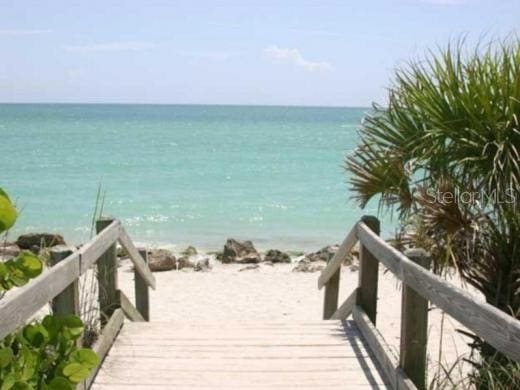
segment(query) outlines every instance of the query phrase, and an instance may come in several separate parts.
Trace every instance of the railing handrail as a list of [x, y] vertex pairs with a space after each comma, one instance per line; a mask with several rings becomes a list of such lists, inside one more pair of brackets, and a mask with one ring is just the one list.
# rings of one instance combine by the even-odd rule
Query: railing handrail
[[363, 222], [359, 222], [356, 228], [360, 242], [381, 262], [396, 276], [404, 283], [412, 288], [423, 297], [454, 318], [498, 350], [516, 361], [520, 361], [520, 321], [485, 302], [477, 300], [467, 292], [446, 280], [416, 264], [407, 257], [371, 231]]
[[147, 285], [155, 289], [155, 279], [149, 268], [123, 227], [120, 221], [114, 220], [108, 226], [78, 250], [73, 252], [67, 257], [24, 286], [16, 289], [0, 300], [0, 340], [27, 322], [36, 312], [61, 293], [88, 270], [113, 245], [118, 241], [126, 250], [137, 271]]
[[339, 250], [322, 272], [318, 280], [318, 289], [324, 287], [338, 270], [350, 251], [358, 241], [380, 262], [406, 285], [412, 288], [420, 295], [447, 313], [499, 351], [514, 360], [520, 361], [520, 321], [485, 302], [477, 300], [467, 292], [417, 264], [405, 255], [390, 245], [376, 234], [363, 221], [359, 221], [354, 226], [345, 239]]

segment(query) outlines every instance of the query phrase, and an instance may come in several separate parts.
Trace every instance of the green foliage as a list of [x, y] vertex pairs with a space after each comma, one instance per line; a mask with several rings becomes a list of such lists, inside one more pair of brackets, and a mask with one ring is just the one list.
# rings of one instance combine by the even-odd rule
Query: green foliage
[[18, 215], [16, 209], [12, 203], [9, 197], [5, 191], [0, 187], [0, 233], [7, 231], [10, 227], [14, 225]]
[[[352, 175], [350, 183], [362, 208], [373, 198], [379, 198], [381, 209], [398, 211], [400, 229], [398, 247], [423, 247], [431, 253], [434, 261], [434, 271], [440, 272], [448, 266], [457, 269], [465, 281], [482, 292], [487, 302], [520, 320], [520, 166], [520, 40], [511, 39], [468, 50], [464, 42], [433, 53], [398, 70], [389, 92], [387, 107], [376, 106], [363, 122], [361, 130], [361, 145], [346, 159], [346, 168]], [[508, 361], [476, 336], [473, 344], [484, 363], [476, 362], [477, 371], [493, 362], [493, 372], [497, 373], [496, 366]]]
[[[43, 269], [43, 262], [35, 255], [27, 251], [23, 251], [15, 258], [4, 262], [0, 262], [0, 293], [4, 292], [14, 287], [19, 287], [24, 285], [31, 279], [40, 275]], [[0, 187], [0, 233], [5, 232], [14, 225], [18, 215], [17, 211], [6, 192]]]
[[[90, 349], [76, 347], [81, 337], [84, 329], [84, 325], [80, 318], [74, 315], [56, 316], [48, 315], [42, 321], [26, 325], [22, 329], [0, 341], [0, 390], [71, 390], [75, 388], [76, 384], [88, 378], [91, 372], [99, 363], [99, 358], [95, 352]], [[43, 270], [43, 262], [30, 251], [22, 251], [17, 257], [6, 261], [0, 261], [0, 294], [14, 287], [20, 287], [40, 275]], [[12, 227], [16, 220], [17, 212], [6, 193], [0, 187], [0, 234]]]
[[14, 287], [20, 287], [26, 284], [30, 280], [40, 275], [43, 269], [43, 262], [35, 255], [31, 252], [27, 251], [23, 251], [15, 258], [4, 262], [0, 262], [0, 292], [9, 290]]
[[0, 390], [29, 389], [55, 390], [74, 389], [76, 384], [88, 378], [91, 372], [99, 363], [99, 357], [90, 349], [77, 347], [77, 341], [82, 336], [83, 324], [79, 318], [73, 315], [64, 316], [46, 316], [42, 321], [27, 325], [15, 334], [9, 336], [0, 343]]

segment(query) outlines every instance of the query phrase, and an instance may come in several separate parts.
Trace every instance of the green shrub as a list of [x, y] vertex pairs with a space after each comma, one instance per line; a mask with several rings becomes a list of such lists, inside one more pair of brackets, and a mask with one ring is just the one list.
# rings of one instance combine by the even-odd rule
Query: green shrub
[[14, 334], [8, 336], [0, 344], [0, 390], [37, 389], [64, 389], [74, 389], [76, 384], [86, 379], [94, 368], [99, 364], [99, 358], [96, 353], [89, 349], [77, 347], [77, 340], [81, 337], [84, 327], [82, 322], [76, 315], [58, 316], [47, 315], [42, 321], [29, 324]]
[[[76, 384], [88, 378], [91, 372], [99, 363], [99, 358], [95, 352], [87, 348], [81, 348], [77, 346], [84, 330], [84, 325], [80, 318], [74, 315], [58, 316], [48, 315], [41, 321], [26, 325], [20, 330], [0, 341], [0, 390], [61, 390], [74, 389]], [[41, 274], [43, 267], [43, 262], [33, 253], [23, 250], [16, 258], [5, 261], [0, 261], [0, 295], [14, 287], [21, 287]], [[18, 214], [16, 209], [6, 193], [0, 187], [0, 234], [12, 227], [16, 221]]]

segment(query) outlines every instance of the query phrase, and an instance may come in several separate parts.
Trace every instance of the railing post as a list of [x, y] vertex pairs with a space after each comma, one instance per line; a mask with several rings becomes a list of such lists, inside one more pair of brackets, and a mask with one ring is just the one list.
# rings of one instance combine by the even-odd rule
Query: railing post
[[[99, 259], [97, 262], [97, 277], [99, 288], [98, 295], [99, 299], [101, 328], [108, 322], [113, 312], [119, 307], [119, 299], [117, 277], [117, 263], [116, 242], [107, 249], [107, 250]], [[115, 220], [111, 218], [102, 218], [96, 221], [96, 231], [98, 234], [104, 229], [112, 223]]]
[[338, 306], [339, 285], [340, 281], [341, 265], [338, 269], [331, 277], [325, 285], [324, 300], [323, 320], [330, 319], [336, 311]]
[[[135, 293], [136, 307], [137, 309], [146, 321], [150, 321], [149, 304], [149, 288], [147, 283], [141, 276], [138, 271], [134, 267], [135, 289]], [[147, 253], [146, 249], [140, 249], [139, 252], [141, 256], [144, 260], [147, 265], [148, 262], [147, 257]]]
[[[402, 293], [401, 326], [400, 353], [400, 365], [403, 370], [416, 386], [418, 390], [426, 390], [427, 353], [427, 338], [428, 316], [428, 301], [419, 294], [413, 289], [405, 284], [403, 284]], [[422, 249], [409, 249], [405, 254], [410, 260], [427, 269], [430, 269], [431, 258], [429, 254]]]
[[[357, 304], [362, 307], [362, 308], [374, 325], [376, 324], [377, 302], [378, 286], [378, 277], [379, 261], [361, 244], [360, 246], [359, 259], [360, 266], [359, 271], [359, 278]], [[360, 221], [364, 223], [376, 234], [380, 235], [380, 221], [374, 216], [363, 216]]]
[[[78, 279], [76, 279], [51, 301], [51, 306], [53, 314], [61, 315], [72, 314], [79, 316], [80, 314], [79, 291], [79, 284]], [[75, 249], [68, 246], [60, 245], [52, 248], [50, 254], [50, 260], [51, 266], [54, 266], [72, 254]]]

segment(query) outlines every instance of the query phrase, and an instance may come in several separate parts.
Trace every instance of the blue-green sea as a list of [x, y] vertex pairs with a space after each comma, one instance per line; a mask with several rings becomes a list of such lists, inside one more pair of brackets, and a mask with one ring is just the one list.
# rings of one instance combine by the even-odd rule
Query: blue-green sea
[[357, 146], [357, 130], [367, 108], [266, 107], [254, 106], [30, 104], [1, 104], [0, 111], [0, 184], [15, 200], [22, 212], [15, 229], [10, 232], [10, 238], [27, 231], [54, 231], [62, 233], [70, 243], [79, 243], [89, 239], [97, 192], [100, 185], [105, 193], [103, 211], [122, 220], [136, 242], [157, 245], [172, 244], [180, 247], [189, 244], [208, 249], [220, 249], [228, 237], [251, 239], [258, 248], [311, 249], [341, 241], [358, 217], [376, 210], [362, 211], [351, 198], [343, 165], [345, 156]]

